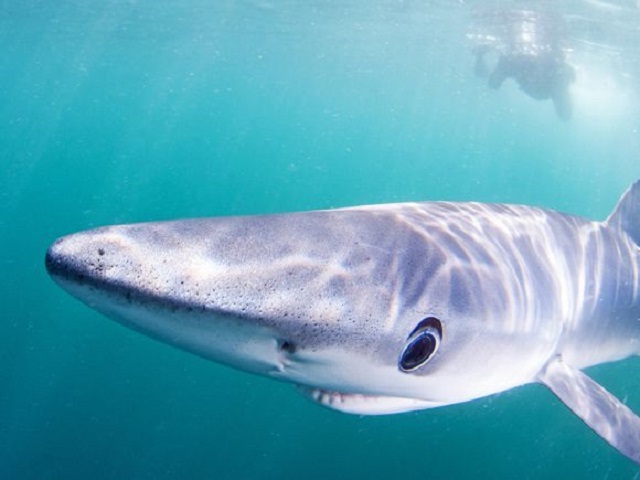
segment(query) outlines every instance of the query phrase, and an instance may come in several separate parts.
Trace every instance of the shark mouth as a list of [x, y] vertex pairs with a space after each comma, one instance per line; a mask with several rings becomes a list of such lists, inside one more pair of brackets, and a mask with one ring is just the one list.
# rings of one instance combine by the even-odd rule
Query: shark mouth
[[344, 413], [362, 415], [382, 415], [399, 413], [436, 407], [442, 404], [418, 399], [380, 395], [369, 395], [357, 393], [349, 393], [325, 390], [308, 386], [298, 385], [297, 388], [302, 395], [315, 403], [327, 408], [340, 411]]

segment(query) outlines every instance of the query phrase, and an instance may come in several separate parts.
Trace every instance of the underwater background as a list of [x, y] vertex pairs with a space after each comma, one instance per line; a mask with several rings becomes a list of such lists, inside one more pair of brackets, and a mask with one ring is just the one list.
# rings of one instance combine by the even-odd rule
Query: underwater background
[[[640, 469], [595, 435], [542, 385], [530, 385], [470, 403], [400, 415], [377, 417], [348, 416], [321, 408], [300, 397], [290, 385], [238, 372], [151, 340], [102, 317], [56, 287], [42, 267], [45, 248], [58, 236], [101, 225], [186, 217], [279, 212], [400, 201], [445, 200], [524, 203], [604, 220], [628, 185], [640, 177], [640, 7], [636, 1], [566, 1], [254, 0], [0, 0], [0, 479], [81, 479], [436, 478], [637, 478]], [[572, 119], [558, 119], [551, 102], [531, 99], [510, 79], [495, 91], [474, 73], [474, 46], [497, 29], [495, 10], [546, 10], [563, 19], [563, 43], [577, 79], [571, 86]], [[636, 411], [640, 411], [640, 360], [634, 358], [589, 369], [589, 374]]]

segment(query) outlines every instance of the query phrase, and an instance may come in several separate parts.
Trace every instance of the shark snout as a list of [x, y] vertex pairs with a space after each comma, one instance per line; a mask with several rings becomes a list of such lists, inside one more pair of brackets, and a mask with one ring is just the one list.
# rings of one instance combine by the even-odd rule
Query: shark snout
[[60, 244], [61, 245], [65, 239], [61, 238], [55, 241], [47, 250], [45, 256], [45, 267], [50, 276], [66, 276], [69, 272], [70, 267], [68, 259], [61, 252]]
[[131, 266], [131, 259], [126, 257], [126, 250], [106, 234], [101, 231], [95, 231], [90, 234], [84, 233], [70, 235], [57, 239], [47, 250], [45, 256], [45, 267], [50, 276], [60, 283], [89, 284], [100, 284], [109, 279], [108, 273], [117, 266], [115, 261], [116, 257], [118, 264], [126, 264]]
[[[100, 268], [93, 259], [88, 258], [72, 247], [75, 242], [75, 234], [70, 236], [59, 238], [48, 248], [45, 257], [45, 266], [47, 271], [54, 279], [81, 282], [85, 281], [92, 271], [99, 270]], [[100, 249], [100, 253], [104, 253], [104, 249]], [[101, 255], [96, 251], [96, 257]]]
[[168, 240], [159, 245], [135, 237], [127, 227], [101, 229], [65, 236], [55, 241], [47, 250], [45, 256], [46, 269], [55, 282], [81, 301], [128, 327], [132, 327], [148, 335], [210, 359], [244, 370], [277, 377], [283, 373], [285, 359], [295, 352], [297, 344], [261, 319], [256, 311], [241, 298], [237, 287], [224, 283], [228, 275], [220, 271], [220, 278], [206, 270], [204, 258], [190, 263]]

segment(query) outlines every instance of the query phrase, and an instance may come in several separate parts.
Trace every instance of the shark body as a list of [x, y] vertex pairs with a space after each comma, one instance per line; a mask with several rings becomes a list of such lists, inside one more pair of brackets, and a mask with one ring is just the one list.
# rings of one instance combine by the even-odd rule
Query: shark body
[[534, 382], [542, 382], [599, 435], [625, 455], [640, 464], [640, 418], [579, 370], [590, 366], [640, 354], [640, 185], [639, 181], [626, 192], [606, 222], [596, 222], [533, 207], [493, 204], [436, 202], [381, 205], [275, 215], [196, 219], [104, 227], [59, 238], [47, 251], [45, 264], [55, 282], [91, 307], [144, 334], [232, 367], [296, 384], [301, 392], [319, 404], [349, 413], [387, 414], [464, 402]]

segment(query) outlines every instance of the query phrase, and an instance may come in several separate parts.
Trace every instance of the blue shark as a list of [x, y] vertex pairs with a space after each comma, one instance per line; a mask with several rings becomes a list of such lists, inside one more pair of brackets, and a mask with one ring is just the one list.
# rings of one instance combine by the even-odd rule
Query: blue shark
[[545, 385], [596, 433], [631, 460], [640, 463], [640, 419], [630, 409], [581, 371], [588, 367], [637, 355], [640, 351], [640, 181], [626, 191], [611, 215], [602, 223], [535, 207], [500, 204], [437, 202], [389, 204], [271, 215], [191, 219], [103, 227], [58, 238], [46, 251], [45, 266], [56, 283], [90, 307], [146, 335], [231, 367], [295, 384], [301, 393], [320, 405], [348, 413], [371, 415], [397, 413], [465, 402], [536, 382]]

